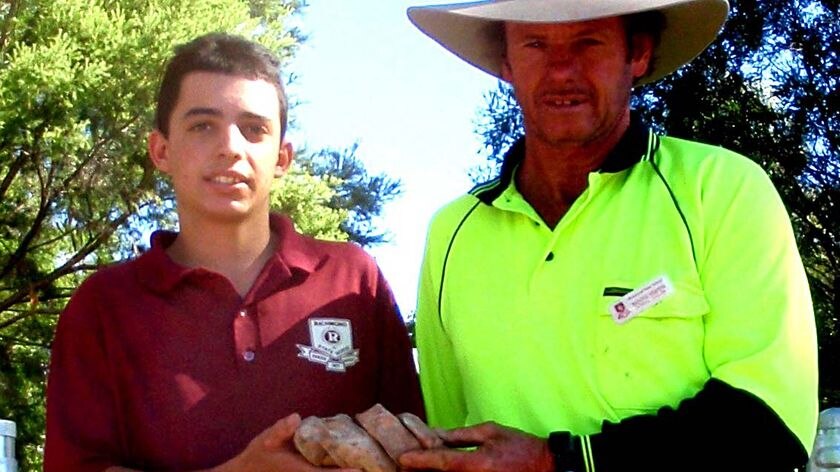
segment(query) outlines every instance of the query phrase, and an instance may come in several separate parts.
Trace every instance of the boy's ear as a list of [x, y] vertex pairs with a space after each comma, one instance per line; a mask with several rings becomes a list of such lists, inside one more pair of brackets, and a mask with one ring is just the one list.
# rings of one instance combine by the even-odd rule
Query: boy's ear
[[284, 140], [281, 144], [277, 163], [275, 167], [274, 176], [279, 178], [285, 174], [289, 169], [294, 158], [294, 150], [292, 144]]
[[161, 131], [156, 129], [149, 134], [147, 143], [149, 155], [152, 162], [157, 169], [167, 174], [169, 170], [168, 151], [168, 141]]

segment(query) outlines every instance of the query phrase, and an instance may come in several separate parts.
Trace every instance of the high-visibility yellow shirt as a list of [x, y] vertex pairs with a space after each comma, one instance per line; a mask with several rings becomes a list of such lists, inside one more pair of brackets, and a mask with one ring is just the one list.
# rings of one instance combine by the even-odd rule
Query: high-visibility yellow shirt
[[[554, 228], [548, 227], [515, 186], [516, 156], [507, 158], [501, 178], [477, 188], [439, 210], [430, 225], [420, 282], [416, 324], [421, 380], [430, 424], [439, 427], [456, 427], [492, 420], [545, 437], [551, 430], [587, 435], [601, 431], [604, 421], [617, 422], [631, 416], [655, 413], [660, 407], [677, 407], [682, 400], [695, 396], [711, 378], [753, 394], [772, 409], [808, 451], [813, 443], [817, 418], [816, 330], [808, 285], [788, 215], [771, 181], [756, 163], [723, 148], [656, 135], [646, 130], [627, 134], [600, 171], [589, 173], [587, 187]], [[620, 323], [614, 313], [621, 298], [640, 291], [656, 280], [667, 280], [672, 291]]]

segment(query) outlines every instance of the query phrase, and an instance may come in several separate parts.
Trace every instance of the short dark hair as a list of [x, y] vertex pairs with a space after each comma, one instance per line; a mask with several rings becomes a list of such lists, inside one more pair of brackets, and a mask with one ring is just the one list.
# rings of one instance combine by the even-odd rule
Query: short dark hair
[[285, 133], [287, 124], [288, 102], [281, 79], [279, 58], [269, 50], [261, 45], [238, 36], [221, 33], [211, 33], [199, 37], [189, 42], [176, 47], [174, 56], [170, 60], [165, 69], [158, 94], [155, 113], [155, 126], [164, 136], [168, 136], [171, 115], [179, 96], [181, 85], [185, 76], [193, 72], [211, 72], [243, 77], [252, 80], [263, 80], [275, 86], [280, 107], [281, 138]]
[[[627, 15], [623, 16], [627, 42], [628, 52], [628, 59], [632, 58], [633, 50], [633, 37], [639, 34], [646, 34], [652, 37], [654, 52], [660, 43], [662, 33], [666, 26], [666, 20], [665, 16], [661, 11], [655, 10], [651, 10]], [[652, 56], [647, 70], [638, 80], [650, 74], [654, 67], [656, 58]]]

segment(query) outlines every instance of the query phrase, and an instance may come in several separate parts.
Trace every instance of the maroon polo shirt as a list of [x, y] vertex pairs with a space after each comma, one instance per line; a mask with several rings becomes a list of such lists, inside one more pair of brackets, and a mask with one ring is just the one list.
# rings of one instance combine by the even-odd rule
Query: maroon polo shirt
[[188, 269], [173, 262], [164, 251], [177, 234], [159, 231], [152, 236], [152, 249], [135, 260], [100, 270], [79, 287], [59, 319], [52, 355], [47, 388], [47, 426], [45, 466], [46, 472], [99, 471], [114, 465], [147, 470], [190, 470], [215, 466], [235, 456], [259, 433], [288, 413], [323, 416], [363, 411], [378, 401], [394, 412], [409, 411], [422, 414], [422, 403], [406, 330], [386, 283], [373, 260], [354, 244], [318, 241], [296, 233], [289, 219], [273, 214], [270, 227], [280, 237], [277, 249], [243, 299], [225, 277], [204, 269]]

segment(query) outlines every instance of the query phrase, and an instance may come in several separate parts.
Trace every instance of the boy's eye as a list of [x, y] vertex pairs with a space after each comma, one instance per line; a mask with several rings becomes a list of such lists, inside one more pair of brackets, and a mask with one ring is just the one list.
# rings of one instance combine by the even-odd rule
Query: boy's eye
[[545, 44], [542, 40], [538, 40], [534, 39], [536, 40], [530, 40], [524, 43], [524, 48], [540, 49], [544, 48]]
[[263, 134], [268, 133], [268, 129], [265, 126], [261, 125], [253, 125], [248, 127], [249, 131], [256, 134], [257, 133]]
[[199, 122], [192, 125], [188, 128], [191, 131], [202, 131], [210, 129], [210, 124], [206, 122]]
[[243, 132], [246, 136], [255, 137], [259, 137], [264, 135], [271, 134], [267, 126], [260, 124], [254, 124], [252, 125], [246, 125], [242, 127]]

